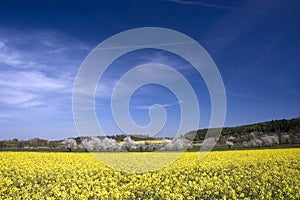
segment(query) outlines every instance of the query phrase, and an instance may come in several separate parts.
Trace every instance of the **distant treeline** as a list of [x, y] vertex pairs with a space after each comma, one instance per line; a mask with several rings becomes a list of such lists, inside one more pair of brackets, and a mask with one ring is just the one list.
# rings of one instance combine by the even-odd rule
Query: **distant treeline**
[[[19, 150], [24, 149], [63, 149], [62, 145], [61, 144], [63, 140], [48, 141], [48, 140], [37, 138], [35, 138], [27, 140], [20, 140], [16, 138], [9, 140], [4, 140], [0, 141], [0, 150], [6, 150], [15, 149]], [[121, 142], [128, 136], [124, 134], [116, 134], [118, 135], [106, 136], [97, 136], [97, 138], [102, 139], [107, 138], [116, 140], [117, 142]], [[156, 138], [148, 136], [142, 135], [131, 135], [131, 139], [135, 141], [140, 141], [153, 140], [162, 139], [160, 138]], [[77, 143], [79, 144], [84, 140], [90, 138], [90, 137], [86, 136], [88, 137], [80, 137], [74, 138]], [[168, 139], [170, 138], [165, 138]]]
[[[234, 127], [226, 127], [222, 129], [222, 133], [220, 137], [215, 139], [220, 144], [226, 144], [229, 140], [233, 144], [241, 144], [253, 146], [262, 143], [267, 136], [277, 137], [278, 144], [299, 144], [300, 140], [300, 118], [295, 118], [289, 120], [285, 119], [279, 120], [274, 120], [267, 122], [257, 123], [249, 125], [240, 126]], [[4, 140], [0, 141], [0, 150], [6, 150], [15, 149], [19, 150], [26, 149], [51, 149], [55, 150], [59, 149], [63, 149], [62, 144], [61, 146], [63, 140], [49, 141], [44, 139], [36, 138], [31, 139], [27, 140], [20, 140], [15, 138], [10, 140]], [[205, 139], [208, 129], [202, 129], [198, 130], [189, 132], [184, 135], [185, 138], [193, 139], [194, 143], [201, 143]], [[117, 142], [122, 142], [128, 136], [124, 134], [118, 134], [120, 135], [104, 136], [100, 136], [96, 138], [102, 139], [107, 138], [115, 140]], [[135, 141], [147, 141], [151, 140], [162, 139], [143, 135], [131, 135], [131, 139]], [[80, 137], [74, 138], [77, 144], [81, 144], [83, 140], [90, 138], [91, 137]], [[218, 130], [216, 129], [210, 129], [213, 130]], [[170, 138], [164, 138], [167, 139], [172, 139]]]
[[[300, 118], [294, 118], [289, 120], [285, 119], [280, 120], [276, 120], [248, 125], [232, 127], [226, 127], [222, 129], [222, 136], [227, 137], [232, 136], [238, 138], [244, 135], [249, 134], [255, 132], [271, 135], [274, 134], [278, 134], [279, 136], [283, 134], [299, 134], [300, 132]], [[186, 137], [190, 138], [194, 137], [195, 142], [204, 140], [208, 129], [202, 129], [200, 130], [192, 131], [186, 134]]]
[[44, 139], [36, 138], [31, 139], [27, 140], [21, 140], [14, 138], [16, 139], [8, 140], [4, 140], [0, 141], [0, 150], [22, 149], [27, 148], [35, 149], [42, 148], [46, 148], [51, 149], [60, 148], [62, 140], [54, 141], [49, 141]]

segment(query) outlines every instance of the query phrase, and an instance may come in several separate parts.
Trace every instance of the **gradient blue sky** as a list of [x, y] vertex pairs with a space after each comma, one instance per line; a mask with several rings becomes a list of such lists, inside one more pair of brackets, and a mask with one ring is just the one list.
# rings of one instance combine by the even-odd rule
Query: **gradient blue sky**
[[[77, 136], [72, 116], [72, 90], [74, 79], [82, 61], [95, 46], [110, 36], [129, 29], [148, 26], [170, 28], [188, 35], [200, 43], [209, 53], [218, 67], [224, 82], [227, 94], [227, 108], [226, 127], [276, 119], [300, 117], [300, 95], [299, 90], [300, 78], [300, 2], [294, 1], [190, 1], [178, 0], [126, 1], [1, 1], [0, 15], [0, 139], [20, 138], [25, 139], [36, 137], [51, 139], [57, 139]], [[189, 79], [198, 96], [201, 114], [200, 128], [207, 127], [210, 119], [210, 99], [204, 82], [188, 63], [172, 54], [154, 50], [145, 50], [130, 53], [115, 61], [100, 82], [96, 103], [99, 120], [107, 134], [120, 133], [112, 118], [108, 98], [116, 79], [121, 76], [122, 71], [138, 64], [154, 61], [172, 66]], [[174, 95], [165, 88], [155, 85], [148, 85], [135, 92], [130, 105], [133, 119], [139, 124], [146, 125], [149, 121], [147, 108], [154, 103], [165, 105], [168, 113], [168, 121], [160, 136], [173, 134], [178, 126], [180, 114], [179, 104]]]

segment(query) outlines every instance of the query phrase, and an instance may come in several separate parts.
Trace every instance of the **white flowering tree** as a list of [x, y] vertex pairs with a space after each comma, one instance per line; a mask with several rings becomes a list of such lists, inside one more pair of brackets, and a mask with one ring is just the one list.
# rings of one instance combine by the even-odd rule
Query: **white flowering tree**
[[135, 148], [135, 145], [134, 140], [132, 140], [130, 136], [126, 136], [128, 137], [124, 138], [123, 142], [125, 143], [122, 144], [122, 148], [128, 151], [130, 151], [130, 150]]
[[264, 145], [267, 146], [271, 146], [277, 144], [279, 144], [279, 139], [277, 135], [277, 137], [275, 136], [270, 136], [266, 135], [266, 136], [261, 137], [261, 139]]
[[90, 144], [92, 148], [93, 151], [99, 151], [103, 149], [103, 147], [101, 139], [100, 139], [97, 137], [92, 137], [91, 141], [89, 142], [92, 144]]
[[121, 144], [116, 141], [117, 140], [111, 139], [110, 148], [111, 151], [120, 151], [122, 146], [121, 145]]
[[171, 143], [172, 147], [172, 150], [181, 150], [183, 149], [185, 145], [184, 143], [184, 139], [182, 138], [174, 138]]
[[136, 145], [136, 146], [138, 150], [142, 152], [146, 150], [148, 145], [144, 142], [141, 142]]
[[85, 139], [84, 138], [81, 142], [81, 145], [80, 143], [79, 148], [84, 149], [86, 151], [90, 150], [90, 147], [88, 146], [89, 144], [89, 140]]
[[101, 145], [103, 149], [103, 150], [108, 151], [116, 151], [121, 149], [120, 144], [113, 139], [105, 137], [102, 141], [102, 145]]
[[82, 140], [81, 147], [81, 148], [85, 149], [89, 151], [117, 151], [121, 150], [121, 146], [116, 140], [105, 137], [104, 139], [100, 139], [97, 137], [93, 137], [89, 139], [86, 139]]
[[61, 143], [62, 147], [67, 149], [67, 151], [71, 151], [77, 147], [77, 143], [75, 139], [69, 138], [70, 139], [66, 139]]
[[164, 139], [161, 144], [160, 146], [160, 150], [171, 151], [178, 150], [182, 150], [186, 147], [187, 147], [183, 138], [175, 138], [171, 141]]
[[164, 151], [167, 150], [168, 150], [168, 149], [170, 145], [169, 146], [170, 142], [170, 141], [166, 139], [163, 139], [161, 143], [160, 144], [160, 150]]
[[226, 144], [228, 147], [229, 148], [231, 148], [234, 144], [234, 143], [228, 140], [227, 139]]

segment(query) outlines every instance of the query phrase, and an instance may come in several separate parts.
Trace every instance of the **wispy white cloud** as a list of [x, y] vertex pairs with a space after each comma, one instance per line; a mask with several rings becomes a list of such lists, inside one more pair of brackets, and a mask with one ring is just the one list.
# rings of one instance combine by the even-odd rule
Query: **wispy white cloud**
[[[141, 110], [148, 110], [154, 105], [135, 105], [131, 106], [131, 108]], [[164, 107], [165, 108], [169, 108], [175, 106], [176, 106], [182, 103], [181, 101], [177, 102], [163, 104], [159, 104], [159, 105]]]
[[47, 106], [48, 111], [54, 113], [58, 110], [65, 110], [68, 106], [68, 113], [72, 113], [69, 107], [71, 103], [71, 95], [74, 77], [82, 59], [80, 56], [85, 55], [81, 52], [87, 52], [90, 47], [82, 42], [63, 33], [51, 30], [27, 30], [23, 31], [7, 29], [0, 29], [0, 86], [1, 90], [0, 97], [0, 105], [7, 109], [14, 109], [31, 108], [43, 106]]
[[29, 92], [26, 92], [18, 90], [17, 91], [15, 90], [5, 88], [5, 89], [2, 90], [0, 97], [0, 101], [3, 103], [10, 104], [12, 105], [25, 103], [34, 99], [37, 98], [37, 95], [34, 94]]
[[[167, 65], [171, 67], [180, 72], [184, 72], [191, 71], [191, 70], [190, 66], [187, 66], [187, 63], [180, 59], [179, 56], [172, 55], [172, 56], [163, 52], [158, 51], [160, 52], [155, 51], [157, 52], [146, 53], [140, 56], [141, 59], [146, 63], [158, 63]], [[147, 73], [151, 73], [150, 69]], [[157, 75], [157, 73], [153, 74], [156, 75]]]
[[213, 8], [222, 9], [238, 11], [247, 12], [263, 13], [262, 11], [258, 10], [249, 9], [242, 7], [230, 5], [221, 4], [219, 3], [215, 4], [210, 1], [209, 2], [205, 1], [197, 0], [164, 0], [166, 1], [181, 4], [197, 6]]
[[2, 29], [0, 32], [0, 65], [3, 64], [12, 68], [23, 69], [52, 70], [53, 72], [57, 68], [63, 65], [66, 67], [82, 60], [78, 55], [79, 51], [82, 55], [82, 51], [87, 52], [92, 48], [79, 40], [63, 33], [57, 31], [51, 30], [28, 30], [22, 31], [6, 29]]
[[63, 80], [58, 79], [47, 76], [41, 72], [37, 71], [20, 71], [13, 70], [9, 71], [1, 72], [0, 77], [0, 85], [4, 87], [13, 88], [21, 88], [25, 90], [33, 90], [38, 89], [46, 91], [49, 90], [56, 90], [64, 88], [66, 86]]
[[8, 113], [0, 113], [0, 119], [5, 119], [14, 117], [13, 116], [13, 115]]
[[38, 106], [43, 104], [42, 100], [46, 101], [43, 96], [45, 94], [49, 95], [48, 93], [57, 93], [61, 90], [67, 88], [69, 83], [59, 78], [53, 78], [49, 77], [42, 73], [37, 71], [20, 71], [13, 70], [0, 73], [0, 87], [2, 88], [0, 96], [0, 102], [10, 105], [17, 105], [23, 107], [31, 107]]
[[99, 48], [102, 49], [120, 49], [137, 48], [142, 48], [140, 49], [149, 48], [154, 48], [168, 46], [177, 46], [191, 44], [195, 43], [191, 41], [188, 41], [184, 42], [178, 42], [162, 43], [151, 44], [139, 45], [135, 45], [119, 46], [103, 47]]
[[0, 41], [0, 64], [5, 64], [11, 66], [17, 66], [22, 64], [22, 62], [20, 58], [20, 56], [17, 52], [13, 52], [9, 51], [7, 46], [6, 42], [2, 41]]
[[4, 50], [6, 48], [6, 44], [2, 41], [0, 41], [0, 50]]
[[0, 112], [0, 123], [7, 123], [14, 117], [13, 114], [4, 112], [2, 112], [4, 111]]

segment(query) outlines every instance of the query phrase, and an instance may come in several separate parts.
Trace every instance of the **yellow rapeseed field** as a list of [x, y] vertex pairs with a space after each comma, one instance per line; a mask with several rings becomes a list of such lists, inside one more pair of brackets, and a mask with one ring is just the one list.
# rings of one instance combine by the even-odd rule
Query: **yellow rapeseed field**
[[[129, 173], [110, 168], [102, 164], [89, 153], [40, 153], [18, 152], [0, 152], [0, 199], [48, 199], [169, 199], [291, 199], [300, 200], [300, 149], [277, 149], [275, 150], [253, 150], [212, 152], [203, 159], [199, 159], [199, 153], [185, 153], [176, 161], [157, 171], [144, 173]], [[149, 157], [154, 165], [174, 153], [164, 153], [156, 153], [156, 156]], [[111, 155], [112, 162], [117, 162], [118, 158], [124, 157], [124, 153], [105, 153], [106, 158]], [[143, 153], [129, 153], [127, 158], [129, 163], [136, 158], [147, 155]], [[140, 164], [143, 168], [148, 166]]]

